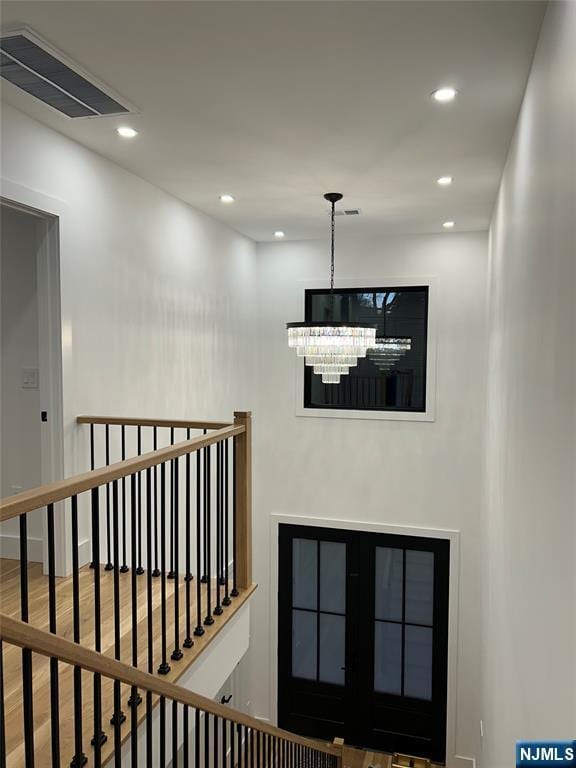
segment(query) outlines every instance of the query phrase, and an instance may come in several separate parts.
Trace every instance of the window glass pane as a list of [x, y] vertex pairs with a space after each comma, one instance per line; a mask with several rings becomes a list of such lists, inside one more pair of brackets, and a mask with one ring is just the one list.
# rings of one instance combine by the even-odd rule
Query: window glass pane
[[431, 625], [433, 621], [434, 564], [434, 553], [414, 550], [406, 550], [406, 579], [405, 588], [406, 592], [405, 613], [405, 621]]
[[307, 679], [317, 679], [317, 614], [305, 611], [293, 610], [292, 615], [292, 676]]
[[344, 685], [345, 679], [345, 672], [343, 668], [345, 663], [345, 620], [344, 616], [320, 614], [320, 673], [319, 677], [321, 681], [340, 685]]
[[346, 590], [346, 547], [344, 543], [321, 541], [320, 546], [320, 610], [345, 614]]
[[293, 539], [293, 607], [317, 609], [317, 541], [306, 539]]
[[402, 627], [398, 624], [392, 624], [376, 621], [375, 626], [374, 690], [374, 691], [401, 695], [402, 642]]
[[404, 695], [420, 699], [432, 700], [432, 628], [405, 625], [405, 662]]
[[377, 619], [402, 620], [402, 593], [403, 571], [403, 550], [384, 547], [376, 547], [375, 588], [375, 615]]
[[[336, 321], [352, 321], [370, 323], [376, 326], [377, 345], [367, 356], [358, 360], [358, 365], [351, 368], [349, 374], [342, 376], [339, 384], [327, 385], [307, 365], [304, 380], [304, 407], [374, 410], [424, 411], [426, 406], [426, 376], [428, 301], [428, 286], [404, 286], [335, 290], [333, 302], [329, 291], [306, 291], [306, 321], [325, 321], [332, 318]], [[404, 339], [404, 345], [393, 348], [384, 345], [391, 339]]]

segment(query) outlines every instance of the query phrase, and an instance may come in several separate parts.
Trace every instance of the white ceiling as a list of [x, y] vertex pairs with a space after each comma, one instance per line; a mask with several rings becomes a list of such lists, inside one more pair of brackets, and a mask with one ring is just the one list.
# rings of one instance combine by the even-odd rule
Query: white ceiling
[[[291, 239], [326, 237], [324, 191], [342, 191], [347, 206], [362, 208], [361, 217], [338, 220], [343, 234], [413, 233], [442, 231], [442, 221], [454, 219], [458, 230], [487, 229], [545, 7], [541, 2], [400, 1], [279, 2], [220, 2], [119, 1], [43, 2], [4, 2], [2, 24], [24, 23], [140, 109], [136, 116], [70, 121], [6, 84], [2, 99], [256, 240], [265, 242], [279, 228]], [[460, 92], [454, 104], [438, 105], [429, 94], [441, 84], [453, 84]], [[114, 131], [119, 124], [130, 124], [140, 132], [136, 140], [121, 140]], [[447, 173], [455, 178], [452, 188], [438, 188], [436, 178]], [[226, 207], [217, 200], [222, 191], [236, 195], [237, 202]]]

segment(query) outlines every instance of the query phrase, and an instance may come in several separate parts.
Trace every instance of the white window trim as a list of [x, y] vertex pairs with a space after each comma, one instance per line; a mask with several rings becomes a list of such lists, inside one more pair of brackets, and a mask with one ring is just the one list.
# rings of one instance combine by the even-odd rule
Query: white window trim
[[[426, 404], [426, 410], [422, 412], [398, 411], [379, 411], [332, 409], [305, 408], [303, 402], [303, 360], [294, 355], [294, 390], [295, 414], [299, 417], [383, 420], [402, 421], [431, 422], [435, 421], [436, 401], [437, 324], [437, 314], [436, 297], [437, 289], [435, 277], [372, 277], [366, 278], [344, 279], [338, 281], [336, 288], [379, 287], [396, 287], [427, 286], [429, 290], [427, 336]], [[300, 281], [298, 285], [300, 289], [301, 315], [304, 319], [304, 306], [305, 290], [323, 288], [317, 281]]]

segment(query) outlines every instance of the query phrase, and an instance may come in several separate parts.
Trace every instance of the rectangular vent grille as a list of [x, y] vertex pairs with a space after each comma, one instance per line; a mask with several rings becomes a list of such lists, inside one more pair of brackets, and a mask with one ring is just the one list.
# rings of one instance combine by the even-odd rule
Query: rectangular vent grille
[[352, 209], [340, 209], [335, 211], [335, 215], [338, 216], [351, 216], [360, 215], [361, 211], [359, 208], [354, 208]]
[[14, 34], [0, 38], [0, 75], [14, 85], [48, 105], [71, 118], [94, 117], [129, 113], [128, 109], [76, 71], [24, 34]]

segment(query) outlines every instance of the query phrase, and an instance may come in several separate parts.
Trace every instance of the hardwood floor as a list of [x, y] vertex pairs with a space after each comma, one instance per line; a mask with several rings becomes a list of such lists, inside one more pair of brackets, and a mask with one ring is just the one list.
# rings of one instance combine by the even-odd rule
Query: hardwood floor
[[[22, 651], [5, 643], [3, 648], [7, 762], [7, 768], [21, 768], [25, 766], [23, 738], [22, 689]], [[193, 638], [194, 646], [183, 650], [183, 659], [172, 661], [169, 656], [174, 648], [175, 621], [174, 610], [174, 581], [166, 580], [168, 662], [171, 668], [165, 679], [176, 681], [213, 639], [255, 589], [242, 590], [220, 616], [214, 616], [214, 624], [205, 628], [205, 635]], [[51, 767], [50, 664], [45, 657], [33, 654], [33, 682], [35, 767], [40, 768]], [[59, 663], [59, 729], [61, 762], [64, 767], [70, 765], [74, 752], [73, 668]], [[48, 579], [42, 573], [41, 564], [31, 564], [29, 568], [29, 622], [38, 628], [48, 629]], [[18, 560], [0, 560], [0, 610], [7, 615], [20, 617], [20, 570]], [[80, 570], [80, 634], [82, 644], [94, 649], [93, 570], [86, 566]], [[114, 657], [113, 588], [113, 572], [101, 569], [102, 653]], [[129, 664], [132, 659], [131, 586], [133, 576], [129, 573], [120, 574], [121, 638], [121, 659]], [[93, 707], [93, 674], [82, 672], [82, 731], [83, 751], [88, 758], [88, 766], [92, 765]], [[72, 577], [57, 579], [57, 634], [73, 639]], [[137, 617], [138, 666], [146, 670], [148, 656], [146, 598], [146, 574], [137, 577]], [[102, 727], [108, 739], [102, 749], [102, 763], [109, 759], [113, 746], [113, 729], [109, 722], [113, 711], [113, 682], [102, 678]], [[153, 578], [153, 641], [154, 671], [161, 663], [161, 579]], [[123, 685], [121, 694], [122, 708], [127, 719], [122, 728], [123, 740], [129, 735], [130, 711], [128, 701], [131, 691]], [[182, 583], [179, 589], [180, 639], [185, 637], [186, 585]], [[191, 630], [196, 626], [196, 580], [191, 582]], [[208, 585], [201, 586], [204, 618]], [[138, 720], [144, 719], [144, 703], [138, 707]], [[213, 607], [215, 603], [216, 584], [210, 584]]]

